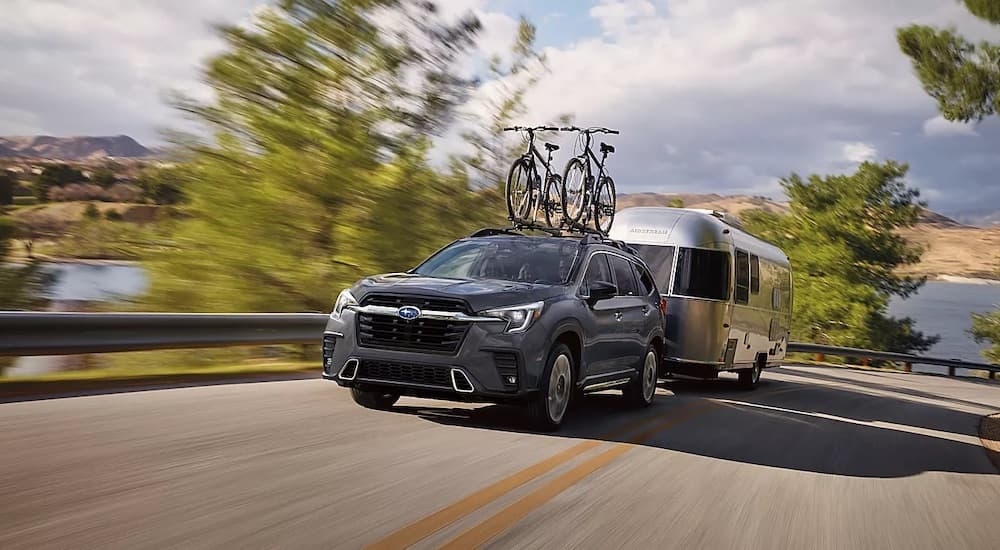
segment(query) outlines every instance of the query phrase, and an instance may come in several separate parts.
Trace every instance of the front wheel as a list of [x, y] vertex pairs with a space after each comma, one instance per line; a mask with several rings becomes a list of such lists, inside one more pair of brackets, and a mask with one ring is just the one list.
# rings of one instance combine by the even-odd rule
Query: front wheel
[[532, 398], [528, 405], [528, 416], [533, 426], [544, 431], [554, 431], [560, 427], [564, 419], [574, 392], [573, 381], [573, 356], [566, 344], [558, 343], [553, 346], [548, 356], [545, 369], [540, 380], [539, 390]]
[[606, 176], [599, 182], [596, 194], [596, 199], [593, 203], [593, 211], [595, 228], [600, 232], [606, 234], [610, 231], [614, 219], [616, 207], [616, 194], [614, 182], [610, 176]]
[[583, 214], [587, 204], [586, 184], [590, 177], [589, 165], [578, 157], [574, 157], [567, 163], [562, 180], [561, 202], [565, 220], [570, 225], [578, 223]]
[[752, 368], [739, 370], [738, 375], [740, 388], [744, 390], [754, 390], [758, 385], [762, 371], [762, 365], [760, 361], [757, 361]]
[[530, 164], [526, 159], [520, 158], [513, 163], [509, 171], [505, 193], [509, 219], [516, 221], [524, 221], [528, 219], [531, 213], [533, 198], [531, 186], [532, 172]]

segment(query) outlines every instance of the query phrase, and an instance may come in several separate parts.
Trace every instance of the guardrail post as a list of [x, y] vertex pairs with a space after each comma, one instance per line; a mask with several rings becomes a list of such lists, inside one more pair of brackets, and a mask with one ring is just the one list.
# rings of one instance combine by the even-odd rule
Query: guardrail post
[[911, 373], [912, 371], [912, 363], [908, 362], [904, 362], [904, 372]]
[[814, 357], [815, 361], [820, 362], [824, 362], [825, 360], [825, 355], [822, 353], [816, 353]]
[[863, 357], [865, 358], [862, 358], [861, 365], [865, 367], [868, 367], [869, 365], [869, 360], [867, 357]]
[[954, 377], [956, 374], [956, 368], [953, 366], [949, 366], [948, 368], [948, 372], [950, 377]]

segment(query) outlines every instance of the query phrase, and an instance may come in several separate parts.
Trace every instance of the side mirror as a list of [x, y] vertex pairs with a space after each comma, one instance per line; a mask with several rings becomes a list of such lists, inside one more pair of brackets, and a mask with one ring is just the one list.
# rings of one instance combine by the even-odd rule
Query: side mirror
[[618, 292], [617, 286], [610, 282], [604, 281], [595, 281], [588, 286], [588, 301], [592, 304], [599, 301], [615, 297]]

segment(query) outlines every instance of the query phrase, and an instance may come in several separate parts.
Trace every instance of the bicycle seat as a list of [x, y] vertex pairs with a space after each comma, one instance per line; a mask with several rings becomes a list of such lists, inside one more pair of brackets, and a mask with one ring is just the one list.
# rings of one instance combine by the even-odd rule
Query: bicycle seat
[[555, 151], [559, 150], [560, 146], [555, 144], [547, 143], [544, 144], [546, 150], [549, 151]]
[[603, 142], [601, 142], [600, 147], [601, 152], [604, 153], [613, 153], [615, 152], [615, 148], [613, 145], [609, 145]]

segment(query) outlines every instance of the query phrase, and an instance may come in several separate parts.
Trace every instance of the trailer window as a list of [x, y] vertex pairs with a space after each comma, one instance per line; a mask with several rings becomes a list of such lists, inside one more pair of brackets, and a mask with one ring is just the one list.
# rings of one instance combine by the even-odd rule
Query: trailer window
[[756, 255], [750, 255], [750, 292], [755, 295], [760, 294], [760, 268], [759, 257]]
[[672, 246], [644, 245], [632, 245], [650, 270], [656, 284], [661, 293], [667, 293], [670, 287], [670, 281], [674, 262], [675, 248]]
[[718, 300], [727, 300], [729, 295], [730, 257], [729, 252], [686, 248], [680, 248], [678, 252], [677, 270], [675, 276], [673, 294], [678, 295]]
[[736, 250], [736, 261], [735, 302], [741, 304], [747, 304], [749, 300], [750, 288], [750, 265], [749, 256], [745, 251]]

